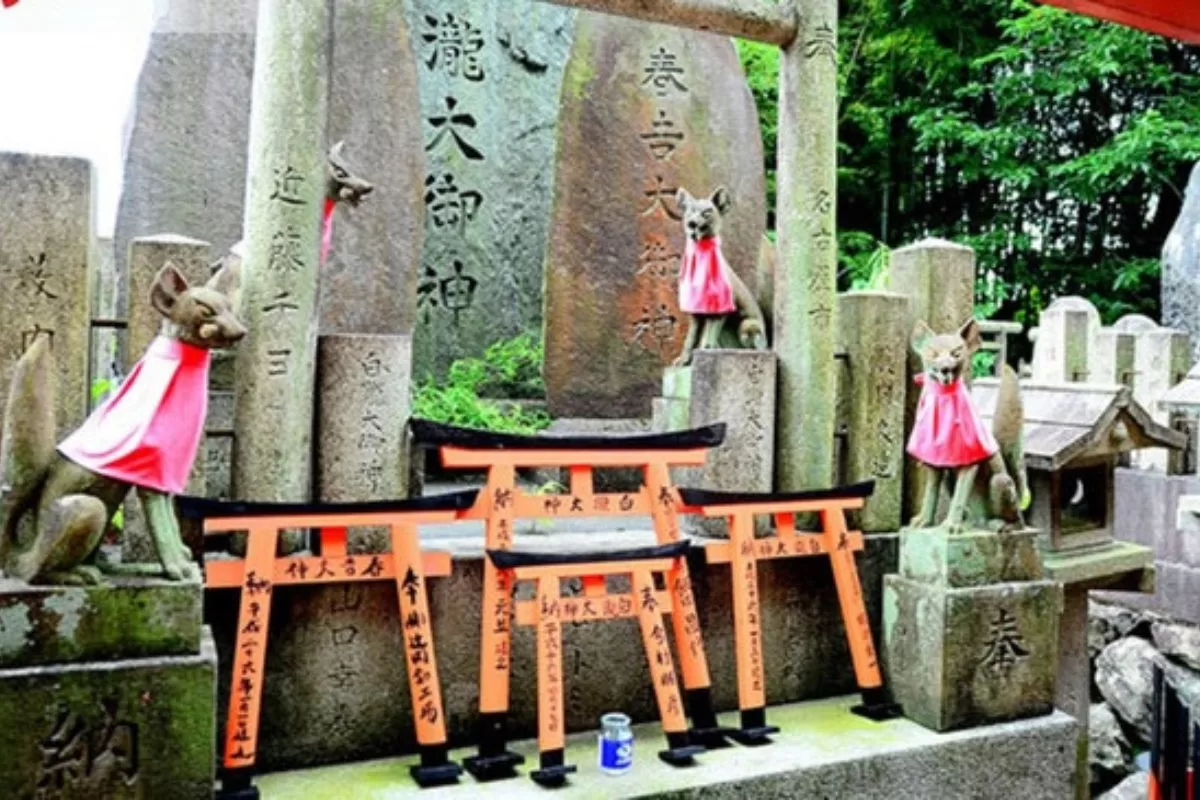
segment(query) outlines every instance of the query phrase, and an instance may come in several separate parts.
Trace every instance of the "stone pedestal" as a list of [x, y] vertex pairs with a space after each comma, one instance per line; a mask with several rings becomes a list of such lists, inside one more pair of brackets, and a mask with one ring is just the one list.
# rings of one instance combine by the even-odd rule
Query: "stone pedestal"
[[954, 536], [937, 530], [903, 531], [899, 574], [886, 576], [884, 586], [884, 649], [888, 678], [895, 697], [909, 718], [938, 732], [1051, 713], [1054, 704], [1059, 624], [1064, 599], [1058, 582], [1037, 579], [1041, 573], [1033, 532], [1002, 537], [978, 531]]
[[33, 587], [9, 581], [0, 582], [0, 720], [0, 782], [6, 797], [102, 798], [118, 800], [149, 797], [211, 798], [215, 767], [216, 653], [209, 632], [200, 625], [202, 590], [198, 583], [183, 584], [141, 579], [97, 587]]

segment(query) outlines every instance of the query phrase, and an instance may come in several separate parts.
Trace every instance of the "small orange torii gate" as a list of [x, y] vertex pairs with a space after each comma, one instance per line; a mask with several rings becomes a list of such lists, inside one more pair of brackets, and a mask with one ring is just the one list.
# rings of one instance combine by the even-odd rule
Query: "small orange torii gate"
[[[679, 543], [678, 497], [669, 474], [670, 467], [703, 465], [707, 449], [721, 444], [726, 429], [723, 423], [678, 433], [620, 436], [524, 436], [473, 430], [414, 418], [409, 421], [414, 445], [439, 448], [444, 467], [487, 470], [487, 483], [475, 505], [463, 517], [485, 519], [485, 547], [490, 551], [511, 550], [516, 518], [564, 518], [650, 515], [659, 545]], [[479, 781], [510, 777], [524, 757], [507, 749], [507, 719], [510, 679], [513, 572], [489, 557], [484, 566], [480, 684], [479, 754], [464, 760], [464, 765]], [[712, 703], [710, 676], [686, 561], [675, 559], [667, 576], [673, 631], [683, 676], [685, 706], [692, 720], [688, 741], [708, 747], [723, 746], [726, 731], [718, 726]], [[558, 467], [568, 469], [571, 481], [567, 495], [532, 495], [517, 488], [516, 469], [524, 467]], [[639, 467], [644, 474], [644, 485], [634, 493], [595, 493], [592, 470], [607, 467]]]
[[[231, 679], [222, 773], [222, 797], [258, 796], [251, 783], [257, 753], [258, 729], [273, 591], [278, 586], [389, 580], [395, 582], [420, 761], [410, 772], [421, 787], [455, 782], [463, 770], [448, 758], [448, 744], [425, 580], [450, 575], [451, 565], [448, 553], [420, 551], [417, 524], [453, 521], [476, 501], [477, 490], [407, 500], [327, 504], [227, 502], [191, 497], [178, 497], [179, 512], [186, 518], [203, 519], [205, 536], [247, 531], [245, 558], [205, 560], [205, 589], [241, 589], [241, 599]], [[391, 553], [348, 556], [346, 549], [348, 527], [390, 527]], [[280, 531], [295, 528], [319, 528], [319, 554], [311, 556], [276, 556]]]

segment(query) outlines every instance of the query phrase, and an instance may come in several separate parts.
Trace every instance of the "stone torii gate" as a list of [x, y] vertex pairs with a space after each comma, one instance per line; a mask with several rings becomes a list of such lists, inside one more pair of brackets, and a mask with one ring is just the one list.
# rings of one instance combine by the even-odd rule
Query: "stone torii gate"
[[778, 391], [776, 447], [776, 488], [789, 491], [827, 487], [833, 478], [836, 384], [836, 243], [837, 48], [838, 0], [545, 0], [555, 4], [759, 41], [781, 47], [777, 160], [777, 224], [779, 263], [774, 290], [774, 348], [778, 357]]

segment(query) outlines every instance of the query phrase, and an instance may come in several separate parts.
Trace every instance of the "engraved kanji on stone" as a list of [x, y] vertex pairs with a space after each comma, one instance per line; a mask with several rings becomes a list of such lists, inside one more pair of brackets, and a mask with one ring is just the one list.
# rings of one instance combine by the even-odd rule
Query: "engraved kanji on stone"
[[290, 165], [274, 169], [274, 187], [270, 196], [270, 200], [276, 200], [289, 205], [304, 205], [304, 200], [300, 195], [301, 185], [304, 181], [304, 176]]
[[437, 229], [453, 229], [461, 233], [465, 228], [467, 222], [473, 220], [483, 202], [483, 194], [474, 190], [463, 190], [457, 184], [454, 175], [447, 173], [436, 175], [430, 175], [426, 178], [424, 201], [429, 212], [429, 218]]
[[34, 294], [50, 299], [58, 299], [59, 295], [51, 291], [47, 286], [50, 277], [46, 271], [46, 265], [47, 257], [46, 253], [42, 252], [36, 256], [28, 255], [28, 264], [23, 271], [18, 284], [33, 290]]
[[1015, 666], [1031, 654], [1018, 627], [1016, 616], [1001, 606], [994, 618], [989, 622], [988, 637], [982, 660], [983, 666], [995, 675], [1006, 678]]
[[677, 276], [680, 264], [681, 254], [673, 249], [668, 242], [665, 236], [653, 234], [647, 238], [644, 244], [644, 248], [639, 258], [639, 268], [635, 275], [647, 274], [652, 277], [665, 280], [673, 279]]
[[640, 138], [647, 143], [649, 149], [657, 160], [668, 160], [675, 150], [683, 143], [685, 135], [668, 116], [665, 109], [657, 109], [654, 120], [652, 120], [650, 130], [639, 134]]
[[446, 97], [444, 102], [447, 111], [429, 117], [427, 121], [434, 131], [433, 136], [425, 146], [425, 151], [433, 151], [444, 140], [448, 138], [457, 145], [459, 150], [469, 161], [484, 161], [484, 156], [459, 133], [459, 128], [474, 129], [477, 123], [471, 114], [455, 111], [458, 105], [457, 99], [453, 97]]
[[301, 253], [302, 238], [297, 228], [290, 224], [282, 229], [276, 231], [272, 236], [268, 252], [268, 258], [267, 269], [274, 272], [291, 273], [297, 272], [304, 268], [304, 260]]
[[677, 192], [677, 188], [665, 186], [662, 176], [656, 174], [653, 186], [649, 186], [642, 192], [647, 201], [646, 207], [641, 211], [641, 216], [648, 216], [658, 211], [667, 218], [678, 221], [681, 217], [678, 212], [668, 205], [667, 201], [673, 199]]
[[660, 46], [657, 52], [651, 53], [648, 65], [643, 69], [644, 77], [642, 85], [651, 85], [659, 97], [665, 97], [673, 92], [687, 93], [688, 87], [681, 81], [686, 72], [677, 62], [677, 55]]
[[823, 22], [815, 29], [810, 37], [804, 43], [804, 54], [807, 59], [827, 58], [836, 69], [837, 62], [837, 50], [836, 33], [828, 22]]
[[424, 18], [425, 26], [421, 39], [426, 43], [428, 51], [425, 63], [430, 70], [437, 70], [439, 63], [449, 77], [456, 77], [460, 74], [469, 81], [476, 82], [482, 81], [485, 75], [480, 56], [484, 43], [482, 32], [468, 21], [457, 17], [451, 13], [446, 13], [442, 19], [427, 13]]

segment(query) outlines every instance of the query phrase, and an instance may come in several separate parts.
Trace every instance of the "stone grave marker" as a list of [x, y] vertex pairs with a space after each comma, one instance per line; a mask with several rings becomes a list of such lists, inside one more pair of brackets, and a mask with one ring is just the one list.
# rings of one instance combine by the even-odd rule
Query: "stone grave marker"
[[0, 403], [6, 402], [13, 366], [40, 330], [51, 332], [56, 375], [56, 414], [59, 441], [81, 423], [87, 410], [91, 267], [93, 262], [94, 188], [90, 163], [83, 159], [0, 152], [0, 251], [0, 284], [6, 288], [0, 308]]
[[1162, 253], [1162, 281], [1161, 294], [1164, 325], [1185, 332], [1190, 335], [1193, 347], [1191, 357], [1192, 362], [1200, 360], [1200, 162], [1193, 168], [1185, 193], [1184, 202], [1177, 219], [1164, 245]]
[[756, 109], [730, 38], [580, 11], [563, 85], [553, 207], [546, 263], [544, 371], [550, 414], [560, 417], [648, 417], [664, 370], [679, 354], [688, 323], [677, 306], [677, 275], [685, 240], [674, 195], [681, 186], [698, 197], [725, 185], [734, 203], [721, 225], [723, 252], [731, 266], [754, 291], [765, 223], [762, 151]]
[[[455, 358], [481, 355], [490, 343], [541, 327], [543, 263], [550, 207], [560, 92], [576, 11], [533, 0], [416, 0], [408, 4], [409, 29], [419, 74], [426, 171], [422, 191], [425, 220], [425, 239], [416, 291], [416, 329], [414, 339], [414, 373], [420, 380], [430, 373], [441, 376]], [[405, 107], [396, 113], [409, 117], [413, 112]]]
[[1089, 364], [1094, 335], [1100, 328], [1099, 313], [1091, 303], [1083, 298], [1071, 296], [1055, 299], [1041, 314], [1034, 338], [1035, 346], [1032, 362], [1033, 380], [1037, 382], [1092, 382]]
[[407, 333], [412, 330], [423, 229], [422, 185], [425, 178], [422, 123], [415, 109], [419, 105], [418, 74], [403, 3], [379, 3], [374, 0], [340, 0], [331, 6], [332, 43], [327, 143], [345, 142], [346, 159], [353, 170], [376, 187], [358, 208], [339, 207], [335, 215], [331, 248], [321, 270], [320, 333]]
[[[115, 230], [117, 268], [122, 274], [127, 267], [128, 247], [133, 237], [175, 231], [210, 242], [217, 256], [242, 238], [257, 0], [167, 0], [158, 4], [166, 10], [155, 26], [139, 78], [131, 118], [123, 187]], [[127, 298], [122, 291], [118, 307], [124, 312]]]

